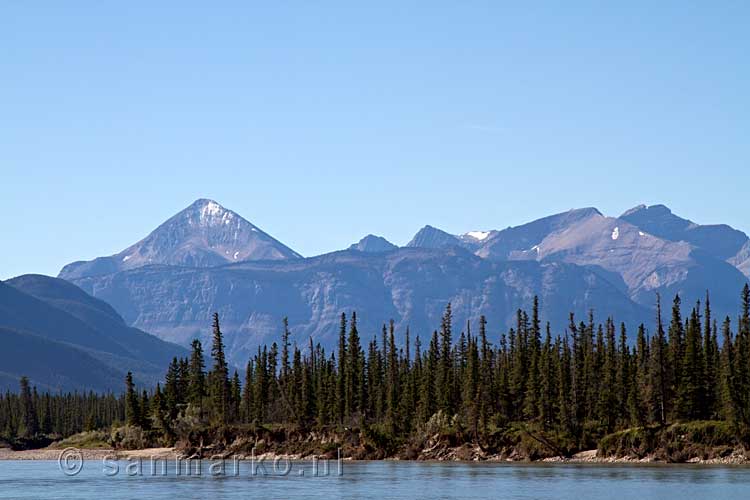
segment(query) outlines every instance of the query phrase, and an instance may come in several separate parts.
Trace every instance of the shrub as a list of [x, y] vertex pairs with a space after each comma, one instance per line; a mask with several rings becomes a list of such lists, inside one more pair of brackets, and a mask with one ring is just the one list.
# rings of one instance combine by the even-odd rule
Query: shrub
[[63, 449], [69, 447], [73, 447], [81, 449], [107, 449], [112, 447], [109, 441], [109, 436], [106, 432], [99, 430], [96, 431], [88, 431], [79, 433], [52, 444], [50, 447], [57, 449]]
[[134, 426], [126, 425], [127, 426], [113, 428], [111, 432], [109, 441], [115, 448], [129, 450], [142, 449], [147, 447], [147, 442], [145, 434], [142, 428]]

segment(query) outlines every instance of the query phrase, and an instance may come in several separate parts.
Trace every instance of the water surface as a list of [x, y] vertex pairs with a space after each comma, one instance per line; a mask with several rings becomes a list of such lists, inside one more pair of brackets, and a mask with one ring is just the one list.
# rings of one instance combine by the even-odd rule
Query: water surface
[[[318, 468], [318, 477], [311, 477], [313, 469], [309, 462], [280, 463], [276, 470], [268, 462], [253, 472], [249, 463], [242, 462], [237, 470], [228, 460], [223, 471], [216, 465], [209, 471], [212, 462], [204, 461], [199, 474], [177, 476], [174, 464], [169, 463], [165, 475], [152, 476], [149, 461], [144, 462], [139, 476], [136, 464], [121, 462], [86, 461], [80, 474], [69, 477], [62, 473], [56, 461], [0, 461], [0, 499], [67, 499], [88, 500], [147, 499], [151, 500], [277, 498], [391, 498], [546, 499], [571, 500], [612, 498], [645, 500], [743, 498], [750, 493], [750, 468], [735, 466], [603, 465], [448, 463], [392, 462], [343, 462], [341, 475], [337, 474], [336, 462], [331, 461], [328, 476], [323, 476], [323, 467]], [[164, 473], [161, 464], [156, 473]]]

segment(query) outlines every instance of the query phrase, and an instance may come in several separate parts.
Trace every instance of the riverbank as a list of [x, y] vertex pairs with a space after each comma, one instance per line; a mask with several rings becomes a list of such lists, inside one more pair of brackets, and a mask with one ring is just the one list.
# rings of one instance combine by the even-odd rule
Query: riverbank
[[370, 426], [356, 428], [340, 426], [312, 429], [292, 425], [274, 426], [253, 425], [218, 427], [205, 426], [195, 427], [170, 443], [161, 442], [143, 429], [129, 426], [113, 428], [109, 431], [89, 431], [56, 441], [48, 447], [15, 447], [18, 452], [0, 443], [0, 460], [57, 460], [62, 450], [69, 448], [80, 450], [83, 460], [97, 460], [110, 457], [126, 460], [133, 458], [169, 458], [212, 459], [216, 458], [304, 460], [314, 458], [362, 461], [385, 460], [452, 462], [565, 463], [635, 463], [745, 464], [750, 462], [746, 440], [740, 440], [725, 422], [695, 421], [664, 426], [636, 427], [602, 436], [592, 446], [584, 444], [576, 446], [570, 436], [542, 430], [519, 424], [495, 430], [478, 438], [446, 425], [427, 426], [408, 437], [395, 437], [381, 429]]
[[[654, 455], [643, 457], [630, 457], [598, 456], [597, 450], [588, 450], [577, 453], [569, 457], [552, 457], [536, 460], [497, 456], [487, 456], [482, 459], [472, 458], [465, 459], [459, 458], [465, 451], [459, 448], [451, 452], [448, 458], [421, 459], [413, 461], [429, 462], [460, 462], [554, 464], [589, 464], [593, 465], [612, 464], [672, 464], [676, 463], [661, 460]], [[124, 460], [142, 459], [169, 460], [190, 458], [177, 448], [166, 448], [162, 447], [137, 450], [93, 449], [76, 449], [83, 461], [99, 461], [107, 459]], [[48, 448], [32, 450], [20, 450], [16, 451], [0, 447], [0, 461], [58, 461], [63, 450], [56, 448]], [[255, 455], [236, 454], [232, 455], [203, 456], [207, 460], [223, 458], [242, 460], [262, 460], [270, 462], [276, 459], [295, 461], [311, 460], [318, 455], [286, 454], [279, 454], [268, 452]], [[694, 458], [682, 463], [704, 465], [749, 465], [750, 461], [744, 453], [738, 452], [728, 456], [709, 459]], [[412, 461], [396, 457], [386, 457], [382, 461]], [[346, 461], [359, 461], [348, 457], [341, 457]]]

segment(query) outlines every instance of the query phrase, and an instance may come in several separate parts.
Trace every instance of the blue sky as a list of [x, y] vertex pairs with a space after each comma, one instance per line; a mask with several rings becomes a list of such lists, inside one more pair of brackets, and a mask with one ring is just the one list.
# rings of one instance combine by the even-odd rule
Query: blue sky
[[66, 262], [116, 253], [198, 198], [209, 197], [236, 211], [305, 256], [342, 248], [371, 231], [402, 245], [423, 225], [431, 224], [452, 232], [508, 227], [572, 207], [595, 206], [613, 216], [639, 203], [666, 203], [677, 213], [702, 223], [723, 222], [750, 232], [747, 203], [750, 174], [750, 34], [750, 2], [535, 2], [533, 6], [496, 2], [315, 2], [159, 2], [4, 2], [0, 7], [0, 279], [29, 272], [56, 274]]

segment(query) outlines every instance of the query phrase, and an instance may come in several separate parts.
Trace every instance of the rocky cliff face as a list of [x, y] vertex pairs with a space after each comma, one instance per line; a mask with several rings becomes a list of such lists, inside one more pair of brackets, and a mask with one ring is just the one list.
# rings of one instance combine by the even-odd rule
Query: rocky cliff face
[[729, 262], [738, 268], [745, 276], [750, 277], [750, 242], [747, 242], [738, 252], [735, 256], [730, 259]]
[[220, 314], [230, 359], [240, 367], [261, 343], [278, 341], [282, 318], [288, 315], [295, 342], [305, 346], [310, 335], [331, 351], [336, 344], [340, 313], [357, 311], [362, 338], [367, 339], [379, 333], [383, 322], [394, 318], [401, 340], [407, 326], [424, 341], [438, 325], [446, 304], [451, 301], [458, 331], [469, 321], [476, 323], [480, 315], [486, 315], [496, 337], [500, 329], [514, 322], [517, 307], [530, 307], [534, 293], [540, 295], [544, 316], [558, 325], [566, 325], [571, 310], [582, 317], [590, 310], [615, 314], [621, 320], [631, 322], [651, 315], [597, 273], [564, 263], [510, 262], [491, 262], [457, 248], [447, 252], [427, 249], [402, 249], [388, 253], [369, 254], [347, 251], [299, 261], [246, 263], [207, 269], [154, 266], [103, 276], [78, 279], [75, 283], [115, 306], [131, 324], [171, 341], [186, 344], [194, 337], [210, 342], [210, 315], [216, 310]]

